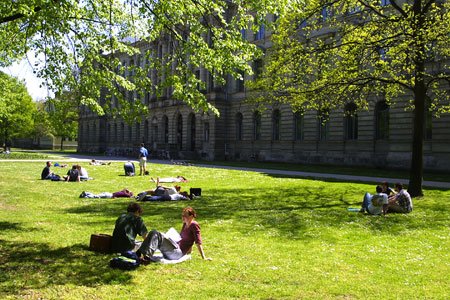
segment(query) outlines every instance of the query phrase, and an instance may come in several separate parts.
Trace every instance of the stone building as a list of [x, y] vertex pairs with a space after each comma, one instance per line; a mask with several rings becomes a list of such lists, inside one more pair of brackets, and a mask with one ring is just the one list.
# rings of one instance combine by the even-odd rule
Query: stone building
[[[112, 155], [125, 155], [134, 156], [140, 143], [144, 142], [156, 158], [165, 158], [219, 160], [292, 162], [306, 164], [323, 164], [399, 168], [408, 168], [411, 160], [412, 129], [413, 115], [410, 110], [405, 110], [407, 96], [398, 100], [392, 106], [388, 106], [384, 100], [375, 98], [371, 100], [367, 111], [358, 111], [351, 116], [345, 117], [344, 112], [356, 110], [350, 105], [329, 113], [329, 122], [323, 123], [321, 113], [316, 111], [306, 111], [302, 114], [293, 112], [289, 105], [269, 105], [262, 109], [247, 101], [249, 93], [245, 85], [245, 80], [228, 80], [226, 86], [216, 86], [206, 70], [198, 70], [198, 76], [206, 82], [205, 96], [220, 112], [220, 117], [210, 113], [197, 113], [181, 102], [171, 98], [169, 89], [163, 97], [156, 98], [150, 93], [140, 100], [148, 106], [150, 112], [142, 117], [141, 121], [131, 125], [119, 119], [114, 119], [107, 115], [100, 117], [86, 109], [81, 112], [79, 125], [78, 152], [105, 152]], [[446, 114], [437, 119], [427, 114], [426, 131], [424, 146], [424, 168], [430, 170], [448, 170], [450, 166], [450, 116]], [[257, 33], [249, 31], [244, 33], [248, 39], [264, 49], [271, 47], [270, 34], [262, 25]], [[143, 50], [154, 47], [161, 51], [168, 51], [167, 46], [161, 41], [156, 45], [136, 44]], [[122, 57], [124, 64], [133, 64], [141, 59], [137, 57]], [[254, 67], [256, 71], [260, 62], [256, 61]]]

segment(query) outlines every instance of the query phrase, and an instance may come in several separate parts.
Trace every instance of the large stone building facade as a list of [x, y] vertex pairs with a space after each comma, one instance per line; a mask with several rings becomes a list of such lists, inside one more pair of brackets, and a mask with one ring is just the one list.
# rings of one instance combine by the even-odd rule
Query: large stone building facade
[[[228, 80], [226, 86], [216, 86], [206, 70], [199, 69], [198, 75], [206, 84], [205, 96], [220, 112], [220, 117], [211, 113], [195, 112], [188, 106], [177, 100], [170, 97], [170, 88], [163, 97], [158, 98], [149, 93], [141, 100], [150, 110], [137, 122], [130, 125], [122, 120], [107, 115], [100, 117], [86, 109], [81, 112], [79, 125], [78, 152], [105, 152], [111, 155], [120, 155], [135, 156], [139, 143], [145, 143], [155, 157], [166, 158], [217, 160], [292, 162], [306, 164], [326, 164], [408, 169], [411, 159], [413, 111], [405, 109], [410, 97], [406, 96], [396, 101], [390, 106], [382, 99], [370, 99], [368, 111], [355, 111], [351, 104], [339, 110], [329, 112], [329, 121], [324, 123], [320, 112], [312, 111], [296, 113], [287, 105], [268, 105], [262, 109], [247, 101], [250, 92], [244, 82], [252, 78], [247, 77], [243, 80]], [[450, 116], [445, 114], [438, 118], [427, 115], [426, 130], [424, 146], [424, 168], [430, 170], [448, 170], [450, 166]], [[246, 37], [263, 49], [271, 47], [270, 34], [262, 25], [257, 33], [245, 32]], [[143, 51], [153, 46], [158, 51], [171, 51], [162, 40], [153, 45], [136, 44]], [[132, 64], [142, 60], [137, 57], [125, 57], [121, 58], [125, 64]], [[117, 105], [113, 98], [111, 106]]]

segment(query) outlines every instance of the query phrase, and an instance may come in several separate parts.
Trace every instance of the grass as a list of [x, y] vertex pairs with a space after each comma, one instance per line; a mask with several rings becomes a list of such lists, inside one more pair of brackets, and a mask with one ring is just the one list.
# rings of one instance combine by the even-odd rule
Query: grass
[[114, 192], [126, 187], [137, 193], [152, 186], [148, 181], [149, 177], [122, 177], [122, 163], [116, 162], [109, 166], [86, 166], [94, 180], [80, 183], [42, 181], [38, 179], [44, 162], [0, 162], [0, 299], [55, 299], [285, 299], [447, 299], [449, 288], [449, 209], [445, 202], [450, 196], [449, 190], [425, 189], [425, 197], [414, 199], [415, 209], [410, 215], [369, 216], [346, 211], [348, 207], [359, 207], [364, 192], [374, 190], [374, 186], [360, 183], [310, 180], [242, 171], [171, 165], [150, 164], [151, 176], [171, 176], [182, 174], [190, 180], [182, 185], [183, 189], [202, 187], [202, 198], [187, 202], [165, 202], [143, 203], [146, 226], [164, 231], [171, 227], [181, 228], [181, 209], [188, 204], [198, 211], [206, 253], [214, 261], [203, 261], [197, 252], [193, 252], [193, 259], [178, 265], [151, 264], [132, 271], [112, 270], [107, 265], [113, 254], [100, 254], [87, 250], [91, 233], [112, 233], [115, 219], [126, 209], [129, 199], [81, 199], [77, 197], [83, 190], [97, 193], [105, 191]]

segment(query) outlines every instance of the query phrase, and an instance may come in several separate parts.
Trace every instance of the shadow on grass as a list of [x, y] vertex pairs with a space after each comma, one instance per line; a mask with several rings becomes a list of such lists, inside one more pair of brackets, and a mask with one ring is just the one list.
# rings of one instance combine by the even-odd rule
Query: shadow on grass
[[2, 254], [0, 257], [0, 293], [9, 294], [15, 294], [24, 289], [36, 289], [59, 285], [71, 284], [75, 285], [94, 286], [105, 284], [126, 284], [131, 280], [133, 271], [127, 272], [111, 269], [108, 265], [110, 255], [105, 255], [92, 252], [88, 250], [87, 246], [78, 244], [68, 247], [53, 249], [48, 247], [48, 245], [39, 243], [15, 243], [8, 241], [0, 240], [0, 249]]
[[[165, 224], [155, 224], [153, 220], [170, 220], [166, 223], [179, 222], [182, 208], [186, 206], [192, 206], [198, 211], [200, 225], [204, 219], [210, 223], [216, 223], [225, 220], [234, 220], [233, 230], [246, 234], [253, 231], [263, 231], [269, 229], [277, 232], [278, 236], [293, 239], [307, 239], [311, 237], [306, 233], [322, 228], [334, 228], [339, 229], [354, 226], [362, 227], [377, 233], [396, 235], [409, 230], [419, 230], [434, 229], [445, 226], [444, 222], [440, 222], [437, 217], [442, 214], [436, 205], [428, 204], [425, 212], [419, 219], [414, 211], [408, 215], [397, 214], [389, 215], [385, 218], [381, 216], [371, 216], [347, 211], [347, 207], [357, 207], [361, 205], [360, 200], [348, 200], [355, 199], [355, 191], [347, 187], [340, 189], [334, 188], [323, 189], [319, 186], [304, 186], [300, 188], [294, 184], [288, 186], [248, 188], [211, 188], [204, 190], [204, 196], [191, 201], [141, 202], [144, 211], [143, 218], [150, 227], [164, 230]], [[91, 204], [68, 209], [67, 213], [92, 215], [92, 219], [99, 215], [103, 215], [114, 219], [126, 210], [127, 204], [134, 199], [128, 199], [118, 202], [104, 202], [100, 199]]]

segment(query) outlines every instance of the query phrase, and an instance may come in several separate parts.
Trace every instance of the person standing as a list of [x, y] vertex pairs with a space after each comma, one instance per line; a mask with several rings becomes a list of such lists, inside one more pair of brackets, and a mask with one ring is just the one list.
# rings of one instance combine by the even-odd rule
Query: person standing
[[140, 175], [146, 175], [146, 166], [147, 158], [149, 154], [147, 149], [144, 147], [144, 143], [141, 143], [141, 146], [139, 150], [139, 161], [140, 171]]

